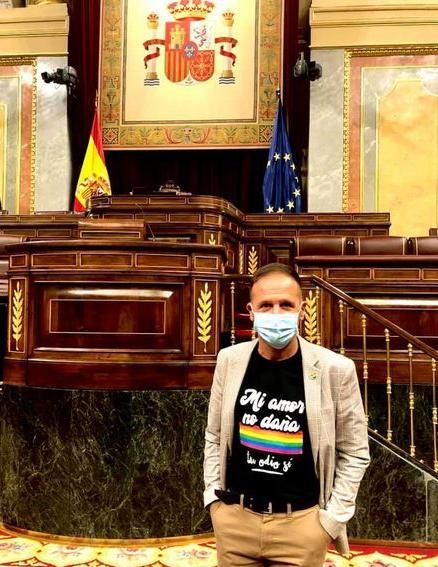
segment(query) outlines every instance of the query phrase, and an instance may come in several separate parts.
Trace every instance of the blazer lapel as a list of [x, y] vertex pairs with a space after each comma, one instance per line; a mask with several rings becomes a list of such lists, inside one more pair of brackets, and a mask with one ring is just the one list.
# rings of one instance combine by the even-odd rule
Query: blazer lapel
[[237, 355], [228, 362], [230, 367], [228, 372], [229, 378], [226, 384], [226, 388], [224, 393], [223, 406], [225, 414], [225, 421], [227, 429], [226, 434], [227, 443], [230, 449], [232, 440], [234, 423], [234, 410], [237, 397], [239, 391], [249, 362], [250, 357], [258, 341], [253, 341], [246, 343], [248, 347], [244, 352], [240, 351]]
[[321, 370], [318, 365], [318, 358], [312, 344], [298, 336], [302, 353], [304, 386], [307, 418], [314, 462], [316, 468], [320, 443], [321, 413]]

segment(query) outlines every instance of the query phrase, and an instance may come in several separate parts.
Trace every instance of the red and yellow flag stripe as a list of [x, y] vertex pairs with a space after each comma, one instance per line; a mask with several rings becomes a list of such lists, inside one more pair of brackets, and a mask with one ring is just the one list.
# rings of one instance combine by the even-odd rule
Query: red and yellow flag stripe
[[111, 189], [108, 172], [106, 166], [102, 143], [102, 139], [97, 108], [96, 108], [89, 140], [84, 160], [81, 169], [76, 189], [74, 205], [74, 212], [82, 212], [88, 208], [89, 199], [93, 196], [100, 195], [111, 195]]

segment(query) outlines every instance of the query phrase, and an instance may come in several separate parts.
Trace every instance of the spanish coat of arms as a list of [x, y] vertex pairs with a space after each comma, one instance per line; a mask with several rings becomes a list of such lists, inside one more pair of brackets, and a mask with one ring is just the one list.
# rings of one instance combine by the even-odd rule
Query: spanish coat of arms
[[164, 70], [165, 76], [169, 81], [180, 84], [189, 85], [208, 80], [213, 76], [215, 68], [215, 47], [219, 45], [219, 53], [222, 57], [222, 67], [219, 79], [219, 84], [234, 84], [235, 78], [233, 70], [236, 60], [236, 55], [232, 52], [238, 41], [233, 37], [234, 13], [230, 11], [224, 11], [221, 15], [223, 28], [225, 33], [215, 37], [217, 21], [214, 17], [215, 4], [207, 0], [181, 0], [170, 3], [167, 7], [169, 12], [173, 19], [165, 22], [165, 39], [156, 36], [160, 25], [160, 16], [154, 12], [147, 14], [147, 24], [152, 36], [143, 43], [147, 53], [144, 59], [146, 73], [144, 81], [144, 86], [154, 86], [160, 84], [160, 77], [157, 68], [157, 60], [160, 56], [160, 45], [165, 47]]

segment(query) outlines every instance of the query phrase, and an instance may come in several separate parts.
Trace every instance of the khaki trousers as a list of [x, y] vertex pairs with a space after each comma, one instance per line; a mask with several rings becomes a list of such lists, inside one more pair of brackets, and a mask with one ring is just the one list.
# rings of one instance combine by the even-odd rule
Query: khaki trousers
[[238, 504], [228, 505], [220, 501], [213, 503], [210, 507], [211, 516], [216, 539], [218, 562], [218, 567], [235, 567], [239, 566], [252, 567], [284, 567], [289, 566], [312, 567], [319, 567], [323, 565], [327, 549], [331, 538], [319, 522], [319, 506], [289, 513], [260, 514], [242, 507]]

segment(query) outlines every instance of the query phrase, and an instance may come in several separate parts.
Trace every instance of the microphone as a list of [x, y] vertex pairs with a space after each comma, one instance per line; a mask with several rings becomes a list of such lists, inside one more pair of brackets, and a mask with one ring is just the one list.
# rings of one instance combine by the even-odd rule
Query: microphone
[[[151, 235], [151, 239], [154, 243], [155, 241], [155, 235], [149, 222], [148, 223], [146, 219], [144, 219], [145, 224], [147, 228]], [[135, 202], [134, 205], [140, 210], [141, 214], [145, 217], [145, 212], [144, 210], [139, 203]]]
[[151, 226], [150, 223], [146, 222], [146, 225], [151, 234], [152, 238], [152, 241], [156, 242], [155, 241], [155, 236]]

